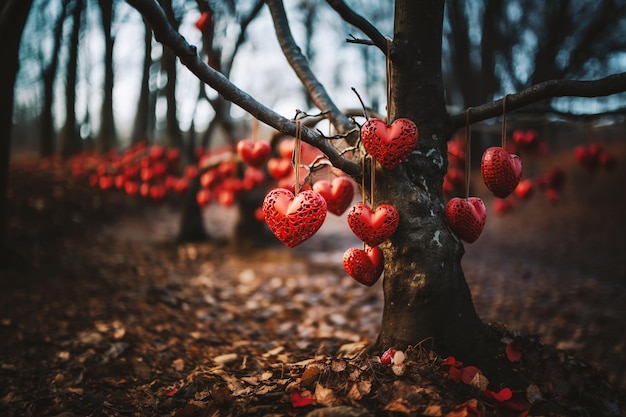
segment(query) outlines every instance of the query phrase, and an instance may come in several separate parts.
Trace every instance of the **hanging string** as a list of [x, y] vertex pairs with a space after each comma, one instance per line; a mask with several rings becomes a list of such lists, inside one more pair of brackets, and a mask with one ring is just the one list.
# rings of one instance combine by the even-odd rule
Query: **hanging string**
[[506, 125], [506, 103], [508, 95], [505, 95], [503, 99], [503, 106], [502, 127], [502, 148], [504, 149], [506, 146], [506, 132], [507, 134]]
[[361, 177], [361, 197], [362, 203], [366, 204], [365, 186], [366, 160], [370, 157], [367, 155], [365, 155], [362, 160], [362, 171], [363, 175]]
[[252, 131], [252, 138], [253, 142], [257, 142], [258, 141], [259, 131], [259, 121], [257, 118], [253, 118]]
[[391, 91], [392, 85], [391, 81], [392, 75], [391, 50], [391, 39], [387, 38], [386, 41], [386, 100], [387, 120], [386, 122], [388, 126], [390, 123], [391, 99]]
[[465, 157], [466, 155], [465, 164], [465, 198], [467, 199], [469, 198], [470, 182], [470, 177], [471, 153], [471, 135], [470, 114], [471, 106], [466, 111], [466, 116], [465, 139]]
[[301, 152], [301, 145], [302, 125], [301, 121], [297, 119], [296, 125], [294, 153], [295, 185], [294, 184], [295, 195], [299, 194], [300, 190], [300, 174]]
[[374, 158], [370, 157], [370, 188], [371, 186], [370, 193], [370, 206], [372, 210], [372, 212], [375, 208], [374, 192], [375, 188], [375, 179], [376, 173], [375, 175], [376, 167], [376, 162]]

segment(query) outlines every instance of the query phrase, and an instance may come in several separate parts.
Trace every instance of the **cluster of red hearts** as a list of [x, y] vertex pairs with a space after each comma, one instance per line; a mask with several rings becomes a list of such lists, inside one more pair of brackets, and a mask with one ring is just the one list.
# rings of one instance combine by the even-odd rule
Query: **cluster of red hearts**
[[[550, 203], [555, 204], [560, 200], [560, 194], [566, 180], [566, 173], [560, 166], [552, 166], [546, 171], [531, 178], [520, 179], [513, 192], [503, 198], [493, 193], [497, 198], [493, 198], [493, 209], [495, 213], [500, 215], [511, 212], [522, 202], [527, 201], [535, 194], [535, 190], [541, 191], [545, 197]], [[448, 142], [448, 170], [444, 178], [443, 189], [444, 195], [451, 197], [465, 189], [465, 140], [462, 135], [457, 135]], [[591, 143], [587, 145], [578, 145], [574, 151], [575, 158], [584, 169], [592, 174], [602, 169], [608, 172], [613, 172], [618, 162], [618, 157], [599, 143]], [[547, 143], [541, 140], [537, 131], [533, 129], [527, 130], [515, 129], [512, 134], [512, 141], [508, 143], [504, 149], [511, 154], [522, 154], [538, 158], [545, 157], [549, 152]]]
[[91, 152], [84, 152], [71, 158], [69, 165], [74, 176], [87, 177], [91, 186], [106, 190], [119, 190], [130, 196], [138, 195], [153, 202], [161, 202], [171, 195], [178, 198], [189, 189], [190, 181], [199, 176], [201, 188], [196, 195], [197, 202], [202, 207], [214, 201], [225, 207], [230, 207], [234, 202], [238, 193], [248, 191], [262, 183], [266, 177], [263, 171], [253, 166], [249, 166], [241, 170], [238, 162], [229, 150], [218, 150], [210, 152], [200, 148], [196, 150], [197, 164], [189, 165], [183, 170], [180, 151], [176, 148], [154, 145], [148, 146], [144, 141], [127, 149], [121, 154], [114, 150], [102, 155]]
[[169, 191], [181, 194], [187, 190], [189, 183], [188, 177], [178, 175], [180, 168], [180, 150], [172, 148], [168, 148], [158, 145], [148, 147], [146, 143], [142, 142], [129, 148], [121, 154], [114, 150], [102, 155], [90, 151], [81, 153], [71, 158], [69, 164], [73, 175], [79, 177], [87, 177], [91, 186], [105, 190], [118, 189], [132, 196], [138, 194], [145, 198], [155, 201], [161, 201], [166, 197]]
[[[328, 210], [335, 215], [342, 215], [353, 201], [354, 185], [351, 180], [341, 176], [331, 182], [323, 180], [314, 183], [313, 187], [294, 194], [293, 190], [282, 187], [275, 188], [266, 195], [263, 205], [264, 218], [268, 226], [277, 238], [287, 246], [292, 248], [307, 240], [317, 232], [324, 222]], [[363, 248], [350, 248], [344, 253], [343, 264], [347, 273], [358, 282], [371, 287], [378, 279], [384, 270], [384, 257], [379, 245], [391, 237], [397, 228], [400, 220], [399, 213], [393, 205], [384, 203], [373, 208], [362, 202], [352, 206], [347, 215], [348, 224], [357, 237], [364, 242]], [[389, 127], [382, 119], [370, 118], [363, 124], [360, 134], [362, 144], [369, 155], [385, 169], [392, 170], [405, 160], [415, 148], [418, 138], [418, 129], [411, 120], [404, 118], [396, 119]]]
[[[490, 147], [483, 153], [481, 161], [481, 171], [482, 179], [487, 188], [499, 199], [505, 199], [515, 191], [521, 179], [522, 173], [522, 162], [518, 155], [510, 152], [502, 147]], [[476, 241], [482, 232], [486, 221], [487, 211], [483, 201], [478, 197], [468, 197], [464, 198], [458, 197], [451, 198], [446, 205], [446, 216], [450, 227], [457, 237], [469, 243]], [[519, 143], [524, 143], [528, 146], [534, 146], [535, 136], [518, 135], [517, 139]], [[453, 148], [458, 156], [461, 151], [456, 148], [460, 147], [453, 142]], [[458, 181], [454, 176], [449, 182]]]

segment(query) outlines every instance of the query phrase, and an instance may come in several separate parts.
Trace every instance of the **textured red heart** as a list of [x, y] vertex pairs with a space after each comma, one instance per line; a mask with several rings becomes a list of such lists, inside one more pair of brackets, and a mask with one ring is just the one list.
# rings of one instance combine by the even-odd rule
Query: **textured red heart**
[[328, 211], [338, 216], [344, 213], [351, 203], [354, 196], [354, 187], [352, 181], [346, 177], [337, 177], [331, 182], [325, 180], [317, 181], [313, 186], [313, 190], [319, 193], [326, 200]]
[[360, 283], [371, 287], [379, 278], [383, 271], [384, 267], [384, 257], [381, 249], [376, 246], [374, 247], [366, 246], [365, 250], [357, 248], [350, 248], [344, 253], [343, 260], [344, 268], [350, 276]]
[[271, 154], [271, 147], [268, 142], [258, 141], [254, 141], [250, 139], [242, 139], [237, 144], [237, 153], [243, 161], [249, 165], [257, 168], [264, 164]]
[[371, 118], [366, 121], [361, 129], [361, 138], [363, 145], [369, 154], [386, 169], [391, 170], [397, 166], [408, 157], [415, 148], [418, 138], [418, 130], [414, 122], [406, 118], [400, 118], [396, 120], [388, 127], [383, 120], [376, 118]]
[[358, 238], [370, 246], [377, 246], [389, 238], [394, 233], [398, 226], [399, 222], [399, 214], [396, 208], [389, 204], [382, 204], [372, 211], [370, 207], [363, 203], [356, 203], [350, 210], [347, 215], [347, 220], [351, 229]]
[[281, 188], [272, 189], [266, 196], [262, 206], [266, 224], [277, 238], [288, 247], [293, 248], [313, 236], [322, 225], [326, 217], [327, 205], [323, 197], [318, 193], [311, 190], [303, 191], [295, 196], [291, 191]]
[[446, 206], [446, 216], [450, 227], [454, 234], [463, 240], [469, 243], [476, 241], [482, 232], [486, 221], [486, 208], [482, 200], [476, 197], [472, 197], [465, 199], [456, 197], [449, 200]]
[[514, 191], [518, 184], [522, 175], [522, 163], [520, 157], [514, 154], [511, 154], [501, 147], [490, 147], [483, 153], [481, 164], [481, 170], [483, 181], [487, 187], [496, 197], [505, 198]]

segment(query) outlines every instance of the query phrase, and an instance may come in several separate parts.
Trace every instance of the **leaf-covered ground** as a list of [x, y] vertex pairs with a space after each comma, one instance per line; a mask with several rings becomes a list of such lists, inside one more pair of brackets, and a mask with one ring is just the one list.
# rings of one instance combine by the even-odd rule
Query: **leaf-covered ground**
[[622, 389], [626, 386], [626, 361], [622, 356], [626, 346], [626, 277], [625, 163], [614, 173], [585, 174], [566, 158], [560, 161], [568, 166], [568, 183], [556, 208], [539, 195], [507, 216], [490, 215], [484, 235], [473, 245], [467, 245], [464, 266], [478, 312], [522, 352], [517, 368], [530, 375], [535, 384], [525, 392], [509, 393], [494, 386], [491, 397], [476, 386], [483, 382], [471, 372], [471, 364], [454, 364], [418, 345], [395, 357], [395, 366], [386, 365], [363, 349], [376, 338], [382, 307], [381, 282], [368, 289], [348, 278], [339, 262], [344, 249], [358, 244], [345, 225], [345, 218], [330, 217], [318, 235], [293, 251], [280, 247], [244, 254], [234, 252], [222, 238], [235, 220], [232, 211], [212, 208], [205, 221], [215, 240], [196, 244], [175, 244], [177, 213], [171, 205], [154, 206], [113, 194], [99, 193], [57, 171], [22, 165], [12, 169], [9, 212], [13, 250], [4, 257], [13, 266], [0, 272], [0, 415], [13, 416], [388, 416], [435, 416], [522, 415], [532, 401], [529, 415], [623, 415], [626, 403]]

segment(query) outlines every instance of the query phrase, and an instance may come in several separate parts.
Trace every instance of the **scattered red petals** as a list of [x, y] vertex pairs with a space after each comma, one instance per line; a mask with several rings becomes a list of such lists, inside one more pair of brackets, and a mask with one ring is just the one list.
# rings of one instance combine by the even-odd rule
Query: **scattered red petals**
[[442, 365], [446, 365], [455, 367], [459, 367], [463, 365], [463, 363], [459, 361], [456, 360], [454, 356], [450, 356], [446, 358], [446, 359], [443, 363], [442, 361]]
[[304, 407], [312, 404], [313, 398], [311, 397], [303, 397], [301, 396], [299, 391], [295, 390], [291, 392], [291, 400], [293, 408]]
[[507, 401], [511, 399], [513, 394], [512, 393], [511, 389], [507, 387], [506, 387], [497, 392], [495, 392], [488, 389], [484, 392], [485, 396], [489, 398], [492, 398], [500, 402], [502, 402]]
[[509, 343], [506, 345], [505, 352], [507, 357], [510, 362], [516, 362], [520, 361], [522, 354], [522, 353], [513, 343]]
[[391, 365], [393, 362], [393, 358], [396, 352], [396, 349], [392, 348], [388, 348], [385, 352], [384, 351], [380, 358], [383, 365]]

